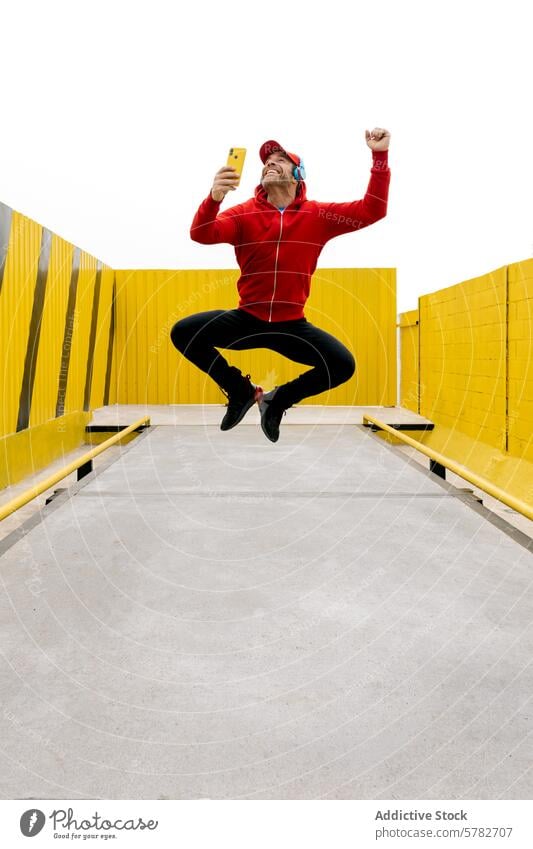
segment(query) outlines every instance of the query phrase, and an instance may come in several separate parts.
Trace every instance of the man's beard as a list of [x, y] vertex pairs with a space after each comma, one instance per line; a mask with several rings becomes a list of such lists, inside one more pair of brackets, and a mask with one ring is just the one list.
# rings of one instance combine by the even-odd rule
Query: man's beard
[[[271, 185], [284, 185], [282, 186], [290, 185], [291, 182], [289, 177], [280, 175], [278, 179], [270, 181], [266, 181], [266, 186]], [[265, 182], [266, 174], [261, 179], [261, 185], [265, 186]]]

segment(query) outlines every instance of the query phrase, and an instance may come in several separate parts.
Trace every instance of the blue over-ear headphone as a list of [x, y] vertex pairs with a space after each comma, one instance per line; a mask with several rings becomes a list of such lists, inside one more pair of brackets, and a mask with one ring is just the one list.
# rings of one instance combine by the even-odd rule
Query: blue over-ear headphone
[[292, 174], [297, 181], [303, 181], [306, 177], [306, 173], [303, 161], [304, 160], [300, 159], [300, 166], [294, 166]]

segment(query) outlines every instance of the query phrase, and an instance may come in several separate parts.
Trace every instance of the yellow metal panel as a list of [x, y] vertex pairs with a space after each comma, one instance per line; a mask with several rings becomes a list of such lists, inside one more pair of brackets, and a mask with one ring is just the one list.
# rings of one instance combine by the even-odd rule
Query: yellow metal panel
[[128, 395], [125, 381], [126, 375], [124, 362], [127, 356], [128, 348], [126, 343], [128, 336], [126, 306], [127, 287], [132, 276], [135, 272], [131, 271], [123, 272], [115, 271], [116, 290], [115, 311], [116, 318], [115, 331], [115, 339], [116, 355], [114, 359], [113, 375], [117, 393], [116, 400], [117, 403], [127, 403], [126, 399]]
[[508, 417], [508, 449], [510, 453], [529, 461], [533, 461], [533, 284], [533, 261], [531, 259], [508, 266], [509, 323], [508, 332], [509, 343]]
[[111, 291], [111, 296], [110, 319], [113, 323], [113, 333], [111, 340], [109, 388], [109, 395], [107, 399], [107, 404], [117, 404], [117, 338], [116, 315], [116, 274], [113, 270], [113, 277]]
[[2, 342], [2, 374], [0, 414], [0, 434], [5, 435], [16, 431], [20, 397], [29, 333], [41, 243], [42, 229], [40, 225], [17, 212], [13, 210], [9, 244], [0, 299], [0, 331]]
[[418, 386], [419, 376], [418, 372], [419, 366], [419, 358], [418, 353], [419, 343], [418, 310], [412, 310], [400, 315], [400, 356], [401, 360], [400, 405], [415, 412], [419, 411], [419, 395]]
[[[235, 308], [237, 301], [236, 285], [238, 271], [222, 270], [164, 271], [117, 271], [117, 348], [120, 353], [117, 374], [119, 403], [223, 403], [225, 399], [220, 390], [208, 376], [193, 366], [173, 348], [168, 334], [174, 323], [184, 317], [203, 310]], [[306, 312], [308, 320], [339, 338], [354, 354], [357, 364], [356, 374], [347, 384], [303, 402], [315, 404], [394, 404], [396, 400], [396, 294], [394, 269], [320, 269], [315, 273]], [[306, 368], [265, 349], [222, 354], [245, 373], [251, 373], [253, 381], [267, 388], [294, 378]]]
[[63, 456], [84, 442], [85, 428], [91, 417], [91, 413], [77, 411], [0, 438], [0, 455], [2, 459], [0, 466], [0, 489], [13, 484], [38, 471], [59, 457]]
[[30, 416], [30, 427], [43, 423], [55, 417], [65, 318], [74, 246], [53, 234], [49, 267], [45, 296]]
[[[420, 298], [420, 354], [421, 414], [435, 421], [452, 425], [478, 439], [505, 450], [506, 336], [506, 267]], [[462, 378], [464, 382], [458, 383], [456, 378]]]
[[[0, 297], [0, 330], [2, 342], [2, 403], [0, 407], [0, 486], [20, 480], [83, 441], [83, 427], [90, 414], [82, 412], [87, 370], [88, 349], [93, 307], [97, 259], [82, 253], [70, 354], [65, 415], [56, 417], [60, 373], [65, 373], [62, 369], [62, 350], [71, 277], [74, 246], [54, 234], [50, 234], [50, 252], [46, 276], [41, 278], [37, 299], [36, 288], [43, 231], [42, 226], [13, 210], [11, 217], [8, 248]], [[106, 310], [110, 300], [109, 285], [113, 272], [108, 268], [103, 274], [93, 370], [93, 395], [102, 404], [109, 335], [109, 320]], [[18, 419], [24, 377], [25, 389], [23, 415]], [[33, 338], [29, 339], [31, 318], [35, 325]]]
[[92, 409], [102, 406], [104, 402], [104, 392], [106, 375], [109, 340], [109, 332], [111, 317], [114, 271], [105, 265], [102, 270], [101, 284], [95, 343], [92, 380], [91, 384], [90, 407]]
[[72, 412], [83, 409], [84, 393], [87, 368], [89, 341], [92, 314], [97, 262], [95, 258], [82, 251], [80, 255], [80, 268], [74, 317], [69, 370], [67, 388], [65, 400], [65, 412]]

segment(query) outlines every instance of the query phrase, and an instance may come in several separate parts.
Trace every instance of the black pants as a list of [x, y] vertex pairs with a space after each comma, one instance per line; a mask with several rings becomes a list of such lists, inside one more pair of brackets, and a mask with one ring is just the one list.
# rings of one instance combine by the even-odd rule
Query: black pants
[[170, 334], [173, 344], [185, 357], [210, 376], [224, 389], [230, 388], [231, 368], [216, 348], [239, 350], [262, 348], [273, 350], [292, 360], [313, 367], [297, 378], [283, 385], [276, 394], [276, 400], [286, 408], [309, 396], [315, 395], [344, 383], [355, 373], [355, 360], [350, 351], [332, 335], [314, 326], [304, 318], [281, 322], [269, 322], [259, 319], [242, 309], [227, 310], [212, 310], [191, 315], [179, 321], [173, 326]]

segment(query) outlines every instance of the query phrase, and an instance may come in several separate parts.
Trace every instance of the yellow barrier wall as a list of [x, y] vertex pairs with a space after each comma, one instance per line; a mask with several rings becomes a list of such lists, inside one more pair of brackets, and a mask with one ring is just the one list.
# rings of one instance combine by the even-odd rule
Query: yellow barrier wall
[[91, 417], [90, 408], [117, 401], [111, 368], [113, 347], [111, 319], [114, 271], [37, 223], [0, 203], [0, 329], [2, 349], [2, 402], [0, 406], [0, 488], [11, 484], [40, 468], [83, 442], [85, 424]]
[[[231, 309], [237, 306], [237, 270], [139, 271], [117, 270], [116, 274], [117, 290], [117, 400], [123, 404], [225, 403], [224, 396], [212, 380], [186, 360], [173, 346], [169, 337], [171, 327], [179, 319], [196, 312], [213, 309]], [[302, 403], [346, 405], [395, 405], [396, 398], [396, 269], [380, 269], [318, 269], [313, 276], [311, 294], [305, 310], [308, 320], [339, 338], [354, 354], [357, 364], [356, 375], [345, 384], [331, 391], [308, 399]], [[309, 367], [292, 363], [275, 353], [260, 349], [252, 352], [222, 352], [229, 362], [252, 376], [252, 380], [267, 389], [293, 378]]]
[[[533, 267], [533, 260], [525, 260], [419, 298], [419, 367], [420, 413], [435, 422], [435, 430], [418, 437], [421, 441], [489, 479], [506, 490], [529, 503], [533, 501]], [[417, 311], [411, 311], [400, 316], [402, 405], [415, 410], [409, 402], [418, 377], [413, 371], [414, 329]]]
[[420, 409], [419, 386], [419, 346], [418, 309], [401, 314], [399, 318], [401, 363], [400, 376], [400, 406], [418, 413]]
[[513, 264], [508, 267], [508, 417], [507, 424], [509, 452], [533, 462], [533, 276], [533, 260]]
[[498, 448], [505, 449], [506, 381], [506, 285], [507, 267], [421, 297], [419, 301], [420, 321], [420, 390], [421, 411], [429, 418], [437, 417], [439, 421], [451, 427], [456, 425], [463, 432]]

